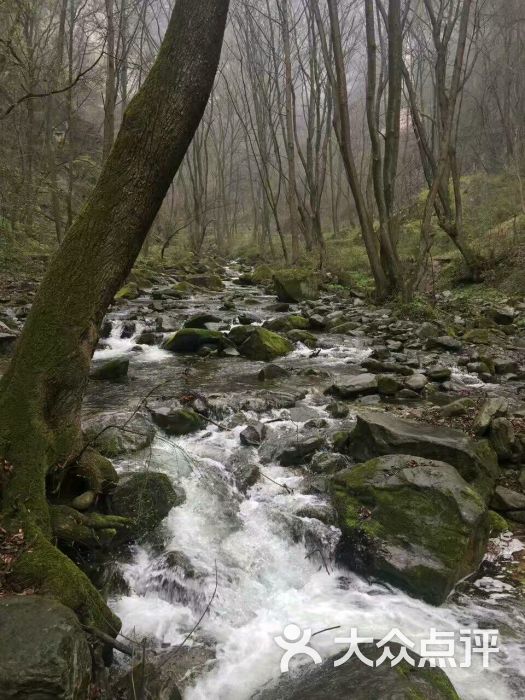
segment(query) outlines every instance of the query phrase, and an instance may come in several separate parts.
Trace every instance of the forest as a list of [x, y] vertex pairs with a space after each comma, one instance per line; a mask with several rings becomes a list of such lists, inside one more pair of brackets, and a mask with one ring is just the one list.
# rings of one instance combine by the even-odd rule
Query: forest
[[0, 700], [318, 700], [353, 697], [357, 700], [517, 700], [525, 696], [525, 9], [523, 0], [0, 0]]

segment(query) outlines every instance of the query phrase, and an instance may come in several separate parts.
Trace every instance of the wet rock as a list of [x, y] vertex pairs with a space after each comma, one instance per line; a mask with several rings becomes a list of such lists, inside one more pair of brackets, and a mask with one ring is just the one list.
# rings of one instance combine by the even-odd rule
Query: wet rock
[[378, 360], [373, 358], [370, 358], [361, 363], [361, 366], [368, 371], [377, 374], [400, 374], [405, 376], [409, 376], [413, 374], [413, 370], [410, 368], [397, 363]]
[[322, 331], [327, 327], [327, 321], [326, 317], [325, 317], [320, 314], [313, 314], [309, 316], [309, 322], [310, 326], [313, 330], [317, 330]]
[[418, 337], [422, 339], [437, 338], [439, 335], [439, 329], [437, 325], [429, 322], [423, 322], [417, 332]]
[[130, 541], [140, 541], [149, 535], [153, 534], [155, 530], [174, 507], [184, 502], [185, 496], [181, 490], [177, 491], [165, 474], [157, 472], [139, 472], [123, 478], [113, 493], [111, 501], [113, 514], [133, 520], [133, 524], [123, 529], [118, 537]]
[[[414, 660], [414, 666], [403, 660], [393, 668], [388, 662], [373, 668], [366, 665], [354, 655], [346, 663], [334, 668], [334, 662], [340, 654], [317, 666], [309, 665], [294, 673], [281, 675], [276, 685], [258, 692], [253, 696], [253, 700], [331, 700], [374, 700], [378, 699], [385, 700], [460, 700], [451, 683], [442, 669], [425, 667], [419, 668], [420, 657], [410, 650], [409, 654]], [[366, 659], [377, 660], [384, 649], [372, 644], [361, 644], [360, 649]], [[388, 646], [395, 658], [402, 653], [402, 648], [398, 643], [390, 642]]]
[[215, 315], [207, 313], [201, 313], [193, 316], [188, 319], [184, 324], [183, 328], [209, 329], [207, 324], [214, 323], [221, 323], [222, 319]]
[[403, 389], [403, 383], [398, 380], [392, 376], [386, 375], [379, 375], [377, 378], [377, 390], [380, 395], [385, 396], [392, 396], [396, 395], [399, 391]]
[[333, 474], [347, 467], [348, 465], [348, 458], [339, 453], [331, 452], [319, 452], [313, 455], [309, 468], [312, 472], [324, 474]]
[[500, 375], [511, 374], [515, 373], [519, 371], [519, 364], [515, 361], [510, 358], [495, 358], [493, 362], [494, 362], [494, 370], [496, 374]]
[[117, 357], [103, 363], [92, 370], [89, 377], [94, 380], [120, 381], [126, 378], [129, 370], [129, 358], [125, 356]]
[[127, 339], [132, 338], [135, 333], [136, 329], [136, 325], [135, 321], [125, 321], [122, 326], [122, 329], [120, 335], [121, 339]]
[[474, 433], [479, 436], [482, 436], [486, 434], [490, 426], [492, 419], [496, 417], [506, 415], [508, 408], [508, 401], [503, 397], [496, 397], [485, 400], [475, 418], [473, 425]]
[[256, 361], [263, 361], [268, 362], [280, 356], [286, 355], [294, 349], [293, 344], [286, 338], [261, 327], [247, 326], [237, 326], [230, 331], [229, 335], [229, 339], [235, 343], [240, 353], [244, 356]]
[[451, 352], [457, 352], [463, 349], [463, 343], [459, 340], [451, 336], [440, 336], [436, 337], [428, 338], [427, 345], [429, 348], [433, 348], [445, 350]]
[[274, 364], [269, 364], [262, 368], [259, 372], [257, 376], [260, 381], [268, 381], [283, 378], [290, 376], [290, 371], [278, 365]]
[[363, 575], [371, 575], [401, 588], [410, 594], [434, 605], [442, 604], [458, 580], [477, 569], [485, 552], [490, 528], [487, 508], [478, 492], [469, 486], [452, 465], [417, 457], [399, 454], [381, 457], [340, 472], [333, 477], [334, 502], [338, 511], [343, 535], [339, 549], [339, 559]]
[[308, 271], [298, 270], [285, 270], [274, 273], [273, 277], [273, 281], [279, 302], [292, 303], [297, 303], [307, 299], [316, 299], [318, 296], [318, 280], [316, 275]]
[[105, 339], [110, 337], [111, 335], [113, 325], [111, 320], [109, 319], [105, 319], [102, 324], [101, 326], [100, 333], [100, 338], [101, 338]]
[[246, 493], [250, 488], [256, 484], [259, 479], [261, 474], [259, 466], [257, 464], [241, 462], [233, 465], [232, 468], [232, 474], [239, 492]]
[[36, 699], [41, 700], [87, 700], [92, 670], [92, 661], [89, 645], [76, 616], [72, 611], [54, 600], [37, 595], [29, 596], [10, 596], [0, 599], [0, 697], [6, 700]]
[[197, 275], [189, 276], [185, 279], [189, 284], [209, 290], [214, 291], [221, 291], [224, 287], [223, 283], [220, 277], [217, 275], [209, 274], [211, 275]]
[[[113, 458], [130, 452], [134, 452], [149, 446], [153, 441], [155, 434], [155, 429], [151, 422], [143, 415], [138, 413], [130, 419], [129, 413], [109, 413], [100, 415], [88, 420], [84, 425], [84, 432], [85, 442], [106, 457]], [[118, 428], [123, 425], [123, 429]]]
[[409, 377], [405, 381], [405, 386], [409, 389], [413, 391], [418, 392], [422, 391], [428, 383], [428, 379], [424, 374], [416, 373]]
[[138, 345], [146, 345], [151, 346], [159, 344], [162, 340], [162, 336], [154, 331], [145, 329], [138, 336], [136, 340]]
[[351, 399], [364, 395], [377, 393], [378, 385], [376, 376], [369, 373], [364, 373], [348, 378], [345, 384], [335, 384], [328, 388], [324, 393], [343, 399]]
[[495, 510], [504, 512], [520, 510], [525, 510], [525, 495], [500, 485], [496, 487], [490, 503], [491, 508]]
[[170, 351], [180, 353], [191, 353], [196, 352], [203, 347], [207, 346], [221, 350], [232, 345], [228, 338], [220, 332], [206, 329], [186, 328], [178, 331], [162, 343], [163, 348]]
[[84, 511], [89, 509], [95, 502], [96, 494], [93, 490], [89, 490], [75, 497], [71, 503], [71, 507], [79, 511]]
[[277, 459], [282, 466], [295, 466], [303, 464], [309, 460], [315, 452], [323, 448], [325, 444], [325, 439], [320, 436], [314, 436], [303, 438], [284, 447], [277, 455]]
[[360, 323], [353, 321], [346, 321], [339, 324], [330, 328], [331, 332], [335, 334], [346, 334], [352, 331], [354, 331], [360, 327]]
[[501, 460], [509, 460], [512, 458], [516, 441], [515, 433], [512, 423], [506, 418], [501, 417], [493, 419], [490, 426], [489, 437], [490, 442], [496, 453]]
[[240, 313], [237, 319], [240, 325], [248, 325], [260, 322], [261, 319], [257, 316], [253, 314], [247, 313]]
[[296, 516], [301, 518], [316, 519], [329, 526], [336, 525], [337, 521], [337, 514], [334, 507], [325, 501], [317, 500], [316, 501], [302, 504], [294, 513]]
[[318, 340], [316, 336], [312, 333], [308, 331], [304, 330], [294, 329], [295, 330], [288, 331], [286, 335], [288, 339], [294, 343], [300, 342], [310, 348], [316, 348]]
[[183, 435], [202, 430], [206, 424], [202, 416], [190, 409], [176, 408], [165, 406], [160, 406], [150, 410], [154, 422], [169, 434], [174, 435]]
[[326, 411], [334, 418], [344, 418], [348, 416], [349, 412], [349, 407], [345, 403], [336, 401], [331, 403], [326, 406]]
[[448, 380], [452, 376], [452, 372], [450, 368], [440, 366], [436, 366], [428, 369], [427, 374], [428, 379], [435, 382], [444, 382]]
[[485, 498], [489, 498], [499, 471], [496, 456], [487, 441], [474, 441], [460, 431], [441, 426], [406, 420], [381, 411], [361, 409], [357, 416], [357, 423], [345, 446], [345, 452], [358, 460], [363, 461], [382, 455], [395, 454], [410, 454], [416, 456], [445, 462], [454, 466], [465, 480], [476, 488]]
[[493, 335], [491, 329], [483, 328], [474, 328], [466, 332], [463, 336], [463, 341], [479, 345], [490, 345], [493, 341]]
[[6, 326], [6, 325], [0, 322], [0, 355], [6, 354], [10, 353], [13, 349], [19, 334]]
[[264, 423], [259, 422], [246, 426], [246, 428], [240, 433], [240, 441], [243, 446], [260, 446], [264, 440], [268, 432], [268, 428]]

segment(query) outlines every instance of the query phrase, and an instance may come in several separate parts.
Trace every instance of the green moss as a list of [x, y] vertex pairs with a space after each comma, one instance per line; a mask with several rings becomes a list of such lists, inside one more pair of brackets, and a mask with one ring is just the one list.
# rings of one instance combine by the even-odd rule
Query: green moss
[[115, 300], [133, 300], [139, 298], [140, 292], [138, 286], [135, 282], [129, 282], [117, 292], [115, 296]]
[[313, 333], [303, 330], [295, 329], [290, 331], [286, 334], [288, 339], [295, 343], [300, 342], [307, 346], [307, 347], [314, 348], [317, 346], [317, 337]]
[[491, 536], [496, 537], [502, 533], [509, 530], [509, 526], [505, 518], [500, 514], [494, 511], [490, 510], [488, 516], [489, 514], [490, 532]]
[[253, 360], [260, 361], [270, 361], [278, 357], [286, 355], [294, 349], [293, 344], [286, 338], [261, 327], [249, 326], [240, 326], [235, 328], [230, 332], [229, 336], [236, 344], [240, 353], [245, 356]]
[[223, 349], [231, 345], [227, 338], [219, 331], [213, 331], [205, 329], [185, 328], [178, 331], [167, 339], [162, 345], [163, 348], [174, 352], [187, 353], [195, 352], [203, 346], [211, 346]]

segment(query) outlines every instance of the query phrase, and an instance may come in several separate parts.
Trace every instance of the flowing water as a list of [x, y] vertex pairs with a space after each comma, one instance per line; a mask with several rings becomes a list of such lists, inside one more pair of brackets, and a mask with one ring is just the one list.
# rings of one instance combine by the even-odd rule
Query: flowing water
[[[333, 641], [356, 627], [360, 637], [381, 638], [396, 627], [417, 644], [434, 629], [456, 633], [463, 628], [496, 628], [500, 630], [500, 653], [491, 655], [489, 669], [482, 669], [480, 658], [475, 658], [471, 668], [445, 668], [463, 700], [515, 700], [525, 697], [525, 613], [515, 596], [497, 576], [478, 582], [484, 594], [457, 593], [443, 607], [433, 607], [393, 589], [367, 581], [334, 565], [332, 555], [340, 532], [333, 526], [304, 514], [306, 508], [323, 508], [322, 497], [303, 494], [304, 474], [300, 469], [280, 467], [253, 448], [240, 447], [239, 433], [247, 424], [224, 418], [227, 430], [214, 426], [180, 439], [159, 435], [149, 450], [123, 460], [119, 468], [127, 471], [148, 468], [163, 472], [186, 491], [186, 503], [173, 509], [164, 523], [164, 552], [157, 547], [136, 547], [130, 560], [120, 565], [129, 593], [115, 598], [110, 603], [123, 622], [123, 634], [140, 639], [146, 637], [165, 647], [181, 644], [212, 600], [211, 606], [188, 643], [213, 647], [217, 662], [183, 693], [186, 700], [247, 700], [261, 687], [278, 677], [282, 652], [273, 640], [290, 622], [315, 632], [337, 627], [314, 636], [311, 644], [326, 658], [345, 649]], [[166, 383], [190, 386], [208, 396], [216, 392], [230, 396], [234, 405], [240, 395], [250, 398], [258, 388], [255, 377], [260, 365], [241, 358], [181, 358], [155, 347], [143, 346], [141, 353], [133, 351], [140, 324], [132, 338], [121, 340], [118, 317], [106, 349], [97, 353], [96, 359], [126, 353], [132, 358], [129, 385], [97, 385], [88, 398], [87, 413], [130, 407], [153, 386]], [[326, 346], [316, 358], [302, 345], [280, 364], [297, 369], [310, 367], [342, 375], [369, 354], [365, 337], [323, 337]], [[273, 442], [291, 434], [314, 416], [332, 421], [322, 408], [317, 378], [300, 378], [305, 395], [293, 409], [268, 409], [263, 415], [245, 411], [246, 417], [272, 421]], [[244, 494], [237, 489], [234, 473], [239, 461], [260, 465], [261, 479]], [[198, 297], [180, 305], [181, 319], [196, 311], [217, 311], [224, 295]], [[180, 567], [167, 564], [166, 551], [185, 555], [193, 570], [191, 579], [183, 575]], [[504, 558], [522, 545], [509, 534], [498, 545]], [[253, 289], [241, 291], [246, 298], [256, 297], [264, 304], [274, 300]], [[457, 370], [454, 377], [468, 385], [480, 381]], [[265, 317], [256, 305], [237, 303], [237, 307]], [[296, 376], [286, 382], [286, 389], [298, 389]], [[234, 322], [236, 313], [222, 314]], [[227, 293], [240, 290], [228, 284]], [[456, 655], [459, 666], [460, 646]]]

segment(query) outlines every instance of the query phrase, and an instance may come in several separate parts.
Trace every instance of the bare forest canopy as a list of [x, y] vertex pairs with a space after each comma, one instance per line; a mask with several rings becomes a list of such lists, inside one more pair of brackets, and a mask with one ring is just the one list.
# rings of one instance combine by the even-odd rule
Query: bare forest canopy
[[[380, 296], [420, 288], [435, 250], [453, 250], [472, 279], [481, 277], [485, 256], [480, 234], [501, 221], [473, 215], [472, 187], [491, 178], [507, 178], [502, 221], [524, 213], [525, 121], [525, 4], [520, 0], [237, 0], [232, 3], [218, 77], [204, 118], [146, 242], [146, 253], [169, 258], [174, 249], [200, 255], [203, 250], [280, 260], [285, 264], [329, 265], [345, 245], [352, 254], [347, 264], [369, 272]], [[1, 0], [0, 11], [0, 251], [50, 252], [58, 245], [95, 184], [130, 99], [142, 85], [156, 57], [173, 8], [173, 0]]]

